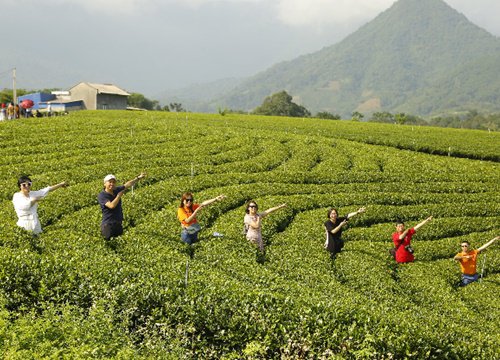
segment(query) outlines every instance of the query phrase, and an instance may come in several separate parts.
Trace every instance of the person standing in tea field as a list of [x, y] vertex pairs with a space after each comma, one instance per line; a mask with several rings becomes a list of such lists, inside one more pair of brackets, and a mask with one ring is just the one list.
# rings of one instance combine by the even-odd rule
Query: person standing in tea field
[[140, 180], [146, 177], [146, 173], [141, 173], [140, 175], [121, 186], [116, 186], [116, 177], [111, 174], [104, 177], [104, 188], [98, 195], [98, 199], [102, 212], [101, 233], [106, 240], [123, 234], [123, 228], [122, 224], [123, 220], [123, 213], [121, 199], [126, 190], [135, 185]]
[[1, 104], [0, 113], [0, 121], [2, 121], [6, 120], [7, 116], [6, 111], [5, 103], [3, 103]]
[[40, 190], [34, 191], [31, 190], [32, 182], [28, 176], [21, 176], [18, 180], [18, 186], [21, 191], [14, 193], [12, 201], [18, 218], [17, 225], [36, 235], [40, 234], [42, 231], [41, 225], [37, 213], [38, 205], [39, 201], [46, 197], [48, 193], [62, 187], [67, 187], [68, 183], [64, 181], [55, 185], [46, 187]]
[[220, 195], [212, 199], [204, 201], [200, 204], [194, 202], [193, 193], [187, 192], [182, 195], [180, 204], [177, 211], [177, 217], [181, 224], [182, 229], [181, 232], [181, 240], [187, 244], [190, 245], [198, 241], [198, 234], [201, 229], [201, 227], [197, 221], [197, 215], [202, 209], [213, 203], [224, 199], [226, 195]]
[[356, 212], [348, 213], [348, 215], [344, 217], [339, 217], [337, 209], [333, 208], [330, 208], [327, 215], [328, 219], [324, 224], [326, 235], [326, 240], [324, 244], [325, 249], [329, 251], [331, 259], [335, 259], [336, 254], [341, 252], [344, 245], [344, 243], [341, 238], [343, 227], [347, 224], [349, 219], [353, 217], [366, 211], [366, 207], [360, 207]]
[[412, 236], [423, 226], [432, 220], [432, 215], [426, 219], [413, 227], [405, 230], [405, 225], [403, 221], [396, 222], [396, 232], [392, 234], [392, 238], [394, 245], [394, 256], [397, 263], [406, 263], [414, 261], [413, 249], [411, 245]]
[[7, 119], [10, 120], [14, 119], [15, 117], [15, 110], [14, 105], [11, 101], [7, 107]]
[[263, 252], [264, 250], [264, 242], [262, 238], [261, 229], [262, 224], [261, 222], [263, 218], [272, 213], [287, 206], [286, 204], [282, 204], [278, 206], [268, 209], [262, 212], [258, 212], [258, 204], [252, 200], [247, 203], [246, 209], [246, 213], [244, 217], [244, 229], [247, 240], [248, 240], [257, 245], [260, 251]]
[[500, 238], [499, 236], [497, 236], [476, 250], [471, 250], [469, 242], [465, 241], [461, 243], [462, 251], [456, 255], [455, 255], [454, 259], [460, 263], [461, 271], [462, 274], [461, 279], [460, 286], [465, 286], [472, 282], [478, 281], [479, 277], [476, 271], [477, 256], [491, 245]]

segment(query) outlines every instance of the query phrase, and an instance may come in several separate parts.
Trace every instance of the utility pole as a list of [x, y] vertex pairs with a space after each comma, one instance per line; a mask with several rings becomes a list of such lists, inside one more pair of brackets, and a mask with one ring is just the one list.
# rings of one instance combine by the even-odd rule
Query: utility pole
[[17, 100], [16, 83], [16, 68], [13, 68], [13, 100], [14, 104], [17, 104]]

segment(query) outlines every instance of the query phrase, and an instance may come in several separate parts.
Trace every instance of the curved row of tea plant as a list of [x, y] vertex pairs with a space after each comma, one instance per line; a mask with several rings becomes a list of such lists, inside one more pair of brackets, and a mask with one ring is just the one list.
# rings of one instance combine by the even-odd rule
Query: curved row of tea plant
[[[500, 219], [500, 195], [497, 133], [414, 128], [343, 122], [239, 116], [110, 112], [83, 112], [63, 118], [0, 123], [0, 218], [0, 352], [6, 358], [284, 358], [450, 358], [455, 359], [494, 358], [500, 349], [497, 301], [500, 259], [497, 246], [487, 252], [484, 281], [458, 289], [459, 267], [451, 259], [464, 239], [476, 247], [498, 234]], [[125, 234], [107, 245], [99, 235], [100, 210], [96, 200], [104, 174], [113, 173], [125, 181], [146, 170], [149, 176], [123, 197]], [[44, 232], [36, 239], [18, 229], [11, 201], [19, 173], [29, 173], [37, 188], [66, 179], [72, 186], [50, 194], [38, 208]], [[228, 198], [203, 210], [201, 242], [189, 248], [181, 242], [175, 212], [183, 191], [192, 191], [200, 201], [224, 193]], [[388, 256], [395, 219], [403, 218], [411, 225], [432, 214], [436, 218], [415, 236], [416, 263], [396, 266]], [[264, 259], [241, 235], [245, 202], [253, 197], [263, 209], [285, 202], [289, 206], [265, 219], [263, 233], [267, 246]], [[353, 219], [343, 236], [347, 246], [333, 263], [323, 248], [326, 211], [335, 205], [343, 215], [365, 205], [368, 212]], [[212, 237], [213, 232], [223, 233], [224, 237]]]

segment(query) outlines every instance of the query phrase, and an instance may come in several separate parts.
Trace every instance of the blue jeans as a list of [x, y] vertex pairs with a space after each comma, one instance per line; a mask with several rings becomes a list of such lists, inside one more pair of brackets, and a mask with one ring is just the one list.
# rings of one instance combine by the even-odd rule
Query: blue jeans
[[469, 284], [478, 280], [479, 279], [479, 275], [477, 274], [472, 275], [462, 274], [462, 278], [460, 286], [465, 286]]
[[198, 241], [198, 233], [190, 234], [184, 229], [181, 232], [181, 237], [182, 241], [190, 245]]

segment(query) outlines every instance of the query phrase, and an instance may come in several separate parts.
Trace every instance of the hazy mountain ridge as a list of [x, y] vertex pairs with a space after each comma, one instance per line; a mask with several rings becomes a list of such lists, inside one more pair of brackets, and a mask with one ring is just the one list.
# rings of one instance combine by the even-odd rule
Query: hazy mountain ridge
[[198, 97], [204, 103], [199, 107], [206, 111], [216, 111], [219, 106], [234, 109], [251, 110], [260, 105], [265, 97], [277, 91], [285, 90], [294, 97], [295, 101], [312, 111], [327, 111], [347, 116], [356, 110], [366, 113], [377, 111], [406, 112], [421, 115], [429, 115], [442, 112], [475, 109], [490, 111], [500, 111], [500, 40], [472, 23], [441, 0], [399, 0], [390, 8], [340, 42], [314, 53], [300, 56], [293, 60], [280, 63], [243, 81], [219, 97], [216, 92], [205, 92], [205, 97]]
[[188, 105], [188, 109], [192, 111], [209, 112], [210, 109], [206, 103], [208, 99], [219, 97], [232, 90], [239, 84], [244, 81], [244, 79], [238, 78], [227, 78], [205, 83], [200, 83], [177, 89], [167, 90], [156, 95], [155, 98], [165, 104], [173, 102], [180, 102]]

